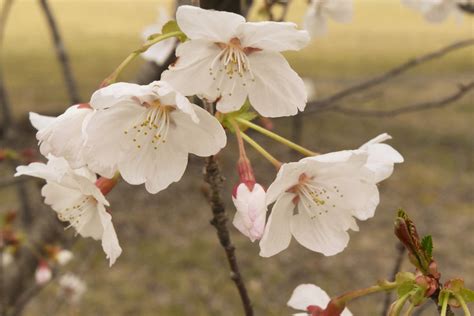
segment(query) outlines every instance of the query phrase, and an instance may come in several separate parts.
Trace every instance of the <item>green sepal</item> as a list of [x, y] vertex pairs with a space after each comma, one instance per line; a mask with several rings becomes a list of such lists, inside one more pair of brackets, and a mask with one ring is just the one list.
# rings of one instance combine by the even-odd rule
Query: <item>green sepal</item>
[[181, 32], [181, 34], [177, 36], [176, 36], [180, 42], [184, 42], [187, 40], [187, 36], [182, 32], [177, 23], [175, 20], [170, 20], [172, 21], [168, 21], [162, 28], [162, 33], [163, 35], [168, 33], [175, 32]]
[[461, 288], [460, 290], [460, 294], [464, 299], [466, 303], [469, 303], [474, 302], [474, 291], [466, 288]]

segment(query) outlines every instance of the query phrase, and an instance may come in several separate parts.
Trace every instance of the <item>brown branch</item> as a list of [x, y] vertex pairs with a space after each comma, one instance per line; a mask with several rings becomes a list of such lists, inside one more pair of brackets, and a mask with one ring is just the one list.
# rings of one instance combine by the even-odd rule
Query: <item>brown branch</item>
[[204, 177], [210, 188], [209, 201], [213, 214], [213, 218], [210, 223], [216, 228], [218, 237], [221, 245], [224, 248], [229, 266], [231, 270], [230, 276], [238, 290], [246, 316], [250, 316], [253, 315], [253, 311], [252, 304], [243, 279], [240, 272], [235, 252], [235, 248], [231, 241], [229, 231], [227, 227], [227, 217], [224, 204], [220, 195], [221, 187], [223, 181], [215, 156], [206, 158], [205, 173]]
[[70, 99], [72, 104], [76, 104], [80, 102], [80, 98], [70, 64], [69, 58], [67, 53], [59, 31], [58, 27], [51, 9], [48, 4], [47, 0], [39, 0], [42, 9], [46, 17], [47, 21], [53, 40], [56, 53], [58, 60], [61, 65], [64, 78]]
[[382, 74], [363, 82], [341, 90], [323, 99], [308, 103], [308, 109], [302, 114], [314, 113], [335, 105], [339, 101], [352, 95], [368, 89], [386, 82], [398, 76], [415, 67], [427, 62], [444, 56], [449, 53], [469, 46], [474, 45], [474, 39], [470, 38], [470, 39], [461, 40], [453, 43], [440, 49], [410, 60]]
[[458, 91], [440, 99], [418, 103], [408, 105], [394, 109], [390, 110], [366, 110], [352, 109], [335, 106], [330, 109], [332, 111], [338, 112], [349, 115], [363, 116], [382, 117], [391, 117], [403, 114], [420, 111], [427, 110], [435, 108], [441, 108], [449, 105], [460, 99], [474, 89], [474, 81], [472, 81], [467, 84], [462, 84], [458, 86]]

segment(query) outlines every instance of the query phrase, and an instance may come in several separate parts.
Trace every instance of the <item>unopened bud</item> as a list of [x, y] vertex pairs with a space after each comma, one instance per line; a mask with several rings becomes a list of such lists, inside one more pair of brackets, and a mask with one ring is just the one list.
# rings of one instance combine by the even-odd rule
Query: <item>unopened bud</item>
[[52, 272], [47, 262], [43, 260], [41, 260], [36, 270], [35, 275], [35, 279], [37, 284], [39, 285], [43, 285], [49, 282], [52, 278]]
[[106, 195], [114, 188], [118, 181], [119, 180], [115, 177], [111, 179], [103, 177], [101, 177], [95, 182], [96, 186], [100, 189], [101, 193], [105, 196]]

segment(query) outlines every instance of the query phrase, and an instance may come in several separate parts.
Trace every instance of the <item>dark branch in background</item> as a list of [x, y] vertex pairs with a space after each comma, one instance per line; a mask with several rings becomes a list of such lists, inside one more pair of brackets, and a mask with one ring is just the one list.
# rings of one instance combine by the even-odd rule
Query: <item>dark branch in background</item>
[[461, 10], [468, 14], [474, 14], [474, 2], [472, 1], [468, 2], [470, 3], [459, 3], [458, 6]]
[[[3, 60], [0, 60], [0, 109], [2, 113], [2, 125], [0, 128], [0, 136], [6, 135], [9, 128], [12, 122], [12, 116], [7, 93], [5, 87], [3, 76]], [[13, 4], [13, 0], [5, 0], [1, 9], [0, 18], [0, 54], [3, 54], [3, 45], [5, 33], [6, 24]], [[0, 59], [4, 59], [2, 55], [0, 55]]]
[[333, 111], [338, 112], [349, 115], [361, 116], [384, 117], [391, 117], [403, 114], [437, 108], [441, 108], [447, 106], [460, 99], [474, 89], [474, 81], [472, 81], [467, 84], [460, 84], [458, 87], [458, 91], [443, 98], [431, 101], [416, 103], [409, 105], [390, 110], [366, 110], [352, 109], [335, 106], [330, 109]]
[[[396, 255], [394, 265], [391, 272], [389, 277], [388, 280], [395, 280], [397, 273], [400, 272], [400, 271], [406, 251], [405, 247], [400, 243], [398, 243], [396, 247], [397, 252]], [[391, 303], [391, 292], [387, 291], [385, 295], [383, 308], [382, 311], [381, 316], [386, 316], [389, 310]]]
[[337, 102], [355, 94], [386, 82], [398, 76], [415, 67], [427, 62], [444, 56], [449, 53], [469, 46], [474, 45], [474, 39], [466, 39], [453, 43], [438, 50], [410, 60], [380, 75], [374, 77], [368, 80], [337, 92], [330, 96], [307, 104], [307, 110], [302, 114], [308, 114], [317, 112], [335, 106]]
[[242, 277], [240, 272], [235, 253], [235, 248], [231, 241], [229, 231], [227, 227], [227, 217], [224, 204], [220, 195], [221, 186], [223, 181], [215, 156], [206, 158], [205, 175], [205, 180], [209, 185], [210, 189], [209, 200], [213, 214], [213, 218], [210, 223], [216, 228], [218, 237], [221, 245], [224, 248], [231, 271], [230, 277], [234, 282], [239, 292], [246, 316], [250, 316], [253, 315], [252, 305]]
[[53, 14], [47, 0], [39, 0], [42, 9], [46, 17], [49, 28], [52, 36], [57, 57], [61, 65], [64, 78], [70, 100], [72, 104], [76, 104], [80, 102], [80, 98], [70, 64], [69, 58], [67, 53], [63, 42], [57, 25]]

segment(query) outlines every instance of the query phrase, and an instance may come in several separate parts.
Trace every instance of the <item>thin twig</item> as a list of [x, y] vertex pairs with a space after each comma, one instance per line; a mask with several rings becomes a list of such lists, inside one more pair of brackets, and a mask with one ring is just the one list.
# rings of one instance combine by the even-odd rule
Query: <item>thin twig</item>
[[213, 218], [210, 223], [216, 228], [218, 237], [221, 245], [224, 248], [231, 272], [230, 277], [234, 282], [238, 290], [246, 316], [250, 316], [253, 315], [253, 310], [250, 298], [248, 293], [238, 265], [234, 247], [230, 238], [230, 234], [227, 225], [227, 216], [225, 211], [225, 207], [220, 194], [222, 182], [222, 178], [215, 156], [206, 158], [205, 173], [205, 181], [209, 184], [210, 188], [209, 202], [213, 213]]
[[363, 110], [346, 108], [335, 106], [330, 109], [332, 111], [338, 112], [349, 115], [363, 116], [382, 117], [391, 117], [403, 114], [448, 106], [449, 105], [460, 99], [472, 90], [474, 90], [474, 80], [466, 84], [460, 84], [457, 91], [441, 99], [418, 103], [408, 105], [400, 107], [395, 109], [389, 110]]
[[60, 62], [65, 82], [67, 88], [71, 103], [76, 104], [80, 102], [80, 97], [78, 92], [77, 87], [70, 64], [69, 58], [67, 53], [63, 42], [57, 25], [53, 14], [51, 9], [48, 4], [47, 0], [39, 0], [43, 11], [46, 17], [47, 21], [53, 40], [58, 60]]
[[[396, 247], [397, 253], [396, 252], [395, 262], [389, 277], [388, 280], [395, 280], [397, 274], [400, 270], [404, 259], [406, 250], [402, 243], [398, 243]], [[382, 311], [381, 316], [386, 316], [391, 304], [391, 292], [387, 291], [385, 295], [384, 303]]]
[[470, 39], [461, 40], [453, 43], [440, 49], [410, 60], [380, 75], [374, 77], [368, 80], [337, 92], [332, 95], [320, 100], [318, 100], [308, 103], [308, 109], [302, 114], [314, 113], [335, 105], [343, 99], [352, 95], [368, 89], [386, 82], [394, 78], [415, 67], [427, 62], [444, 56], [449, 53], [469, 46], [474, 45], [474, 39], [470, 38]]

